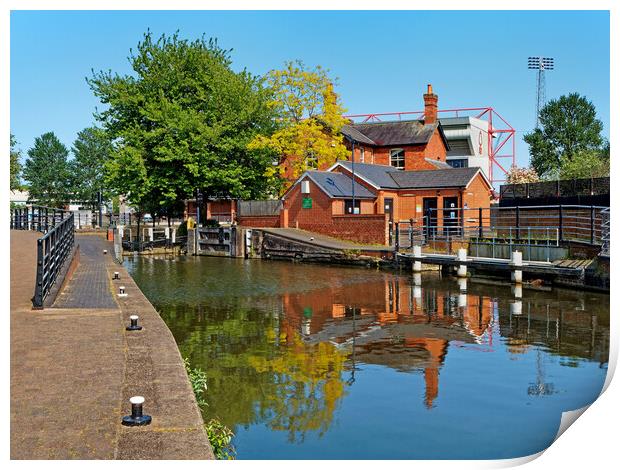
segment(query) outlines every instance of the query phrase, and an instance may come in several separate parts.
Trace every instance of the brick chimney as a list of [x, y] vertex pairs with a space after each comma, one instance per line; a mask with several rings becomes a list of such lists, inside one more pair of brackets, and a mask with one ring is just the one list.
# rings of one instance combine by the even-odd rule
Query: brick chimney
[[437, 110], [438, 96], [433, 93], [432, 86], [431, 84], [427, 84], [427, 93], [423, 95], [425, 108], [424, 109], [424, 124], [432, 124], [437, 122]]

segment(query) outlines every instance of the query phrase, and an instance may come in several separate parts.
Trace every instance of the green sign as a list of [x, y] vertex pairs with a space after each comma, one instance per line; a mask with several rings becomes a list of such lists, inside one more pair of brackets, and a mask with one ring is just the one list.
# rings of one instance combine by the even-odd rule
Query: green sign
[[312, 198], [308, 197], [304, 197], [302, 203], [302, 208], [307, 209], [312, 208]]

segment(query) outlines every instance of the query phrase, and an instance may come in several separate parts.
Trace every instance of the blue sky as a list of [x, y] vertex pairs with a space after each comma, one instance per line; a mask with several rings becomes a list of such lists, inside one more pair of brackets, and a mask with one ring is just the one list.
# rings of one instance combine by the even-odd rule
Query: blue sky
[[280, 67], [285, 60], [300, 59], [309, 65], [321, 64], [340, 80], [337, 90], [350, 114], [418, 110], [422, 108], [422, 95], [427, 83], [432, 83], [441, 108], [493, 106], [517, 131], [517, 158], [520, 165], [526, 164], [529, 157], [521, 136], [535, 125], [535, 72], [527, 69], [527, 57], [534, 54], [555, 57], [556, 69], [547, 73], [547, 99], [575, 91], [592, 100], [605, 127], [604, 134], [609, 136], [609, 104], [610, 45], [608, 12], [517, 11], [357, 12], [211, 12], [91, 11], [79, 12], [12, 11], [11, 16], [11, 129], [24, 153], [41, 133], [53, 130], [69, 148], [80, 129], [93, 124], [93, 112], [98, 103], [85, 81], [92, 69], [131, 73], [127, 57], [148, 27], [156, 36], [178, 30], [183, 38], [216, 37], [223, 48], [231, 48], [235, 69], [246, 68], [257, 75]]

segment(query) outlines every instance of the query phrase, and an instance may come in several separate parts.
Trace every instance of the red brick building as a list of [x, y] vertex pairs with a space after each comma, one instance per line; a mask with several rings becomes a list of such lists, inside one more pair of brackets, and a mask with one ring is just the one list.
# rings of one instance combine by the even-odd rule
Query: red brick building
[[426, 170], [399, 170], [391, 166], [348, 162], [343, 161], [334, 165], [327, 171], [306, 171], [283, 196], [281, 226], [299, 228], [339, 238], [368, 243], [387, 244], [388, 222], [412, 221], [416, 226], [429, 225], [445, 228], [450, 227], [476, 226], [478, 221], [461, 220], [460, 208], [489, 207], [492, 188], [490, 183], [479, 168], [457, 168]]

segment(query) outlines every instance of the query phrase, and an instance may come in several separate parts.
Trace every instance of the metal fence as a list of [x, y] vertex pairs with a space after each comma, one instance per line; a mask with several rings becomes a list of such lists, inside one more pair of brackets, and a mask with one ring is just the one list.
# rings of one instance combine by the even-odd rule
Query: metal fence
[[478, 208], [462, 208], [430, 209], [424, 216], [395, 224], [394, 230], [399, 235], [393, 238], [398, 248], [407, 249], [415, 245], [425, 245], [474, 239], [479, 240], [495, 240], [532, 245], [558, 245], [566, 240], [596, 245], [603, 245], [604, 222], [605, 218], [604, 211], [609, 208], [597, 206], [555, 205], [557, 206], [526, 206]]
[[602, 177], [600, 178], [592, 178], [538, 182], [534, 183], [510, 184], [500, 186], [500, 199], [504, 200], [509, 199], [534, 198], [583, 196], [600, 195], [610, 194], [610, 177]]
[[600, 255], [608, 257], [610, 256], [610, 207], [601, 211], [602, 220], [602, 233], [601, 237], [602, 241]]
[[43, 308], [44, 302], [56, 280], [62, 267], [71, 253], [75, 242], [74, 235], [74, 214], [66, 210], [41, 206], [28, 206], [11, 210], [11, 228], [18, 230], [31, 230], [43, 232], [43, 236], [37, 240], [37, 265], [35, 291], [32, 300], [34, 308]]
[[30, 230], [39, 231], [45, 233], [49, 230], [57, 225], [71, 213], [68, 211], [61, 209], [35, 205], [19, 207], [11, 209], [11, 216], [10, 225], [11, 229], [22, 230]]

